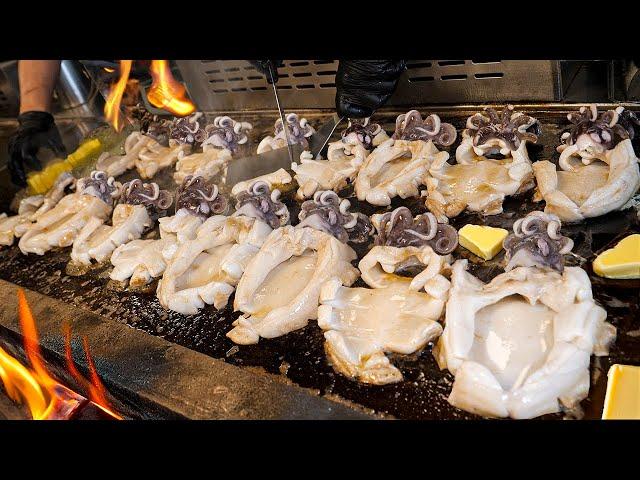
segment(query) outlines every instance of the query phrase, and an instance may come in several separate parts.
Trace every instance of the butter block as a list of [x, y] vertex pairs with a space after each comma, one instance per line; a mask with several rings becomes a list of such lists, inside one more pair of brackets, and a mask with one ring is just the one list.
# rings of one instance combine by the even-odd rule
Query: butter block
[[469, 224], [458, 230], [460, 245], [469, 250], [476, 255], [486, 260], [489, 260], [496, 256], [502, 249], [502, 244], [508, 233], [506, 229]]
[[606, 250], [597, 257], [593, 263], [593, 269], [596, 274], [603, 277], [617, 279], [636, 279], [640, 278], [640, 234], [633, 234], [620, 241], [614, 248]]
[[640, 367], [619, 364], [615, 364], [610, 367], [608, 374], [608, 381], [602, 419], [640, 419]]

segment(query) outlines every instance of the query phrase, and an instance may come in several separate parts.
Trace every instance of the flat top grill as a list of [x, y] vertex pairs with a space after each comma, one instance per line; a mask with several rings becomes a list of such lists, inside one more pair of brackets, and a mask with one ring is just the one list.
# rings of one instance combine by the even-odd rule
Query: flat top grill
[[[446, 400], [451, 390], [453, 376], [446, 371], [440, 371], [431, 352], [432, 344], [412, 355], [392, 355], [392, 361], [404, 374], [403, 382], [385, 386], [371, 386], [352, 381], [336, 373], [326, 361], [322, 331], [313, 320], [305, 328], [275, 339], [261, 339], [257, 345], [237, 346], [225, 336], [240, 313], [232, 311], [233, 296], [228, 307], [218, 312], [210, 305], [194, 316], [185, 316], [162, 308], [155, 296], [155, 282], [144, 291], [124, 291], [108, 279], [110, 265], [96, 268], [84, 276], [70, 276], [65, 273], [70, 249], [54, 250], [41, 257], [22, 255], [17, 246], [0, 249], [0, 278], [128, 325], [240, 367], [258, 367], [298, 385], [316, 390], [322, 395], [340, 398], [383, 414], [405, 419], [470, 419], [478, 417], [453, 407]], [[622, 212], [616, 212], [575, 225], [563, 225], [562, 232], [575, 241], [574, 254], [567, 264], [583, 266], [590, 276], [596, 301], [607, 310], [609, 320], [618, 330], [618, 337], [608, 357], [591, 357], [591, 387], [589, 396], [581, 405], [583, 412], [565, 412], [544, 418], [582, 417], [590, 419], [600, 418], [606, 388], [608, 367], [614, 363], [640, 364], [640, 299], [638, 295], [639, 280], [620, 281], [604, 279], [592, 274], [591, 263], [597, 253], [611, 246], [629, 233], [640, 233], [640, 224], [635, 208]], [[530, 211], [541, 209], [543, 204], [533, 202], [531, 191], [521, 197], [506, 199], [503, 214], [487, 217], [466, 213], [450, 221], [457, 229], [467, 223], [483, 224], [511, 229], [514, 221]], [[560, 132], [567, 124], [565, 111], [541, 111], [529, 111], [540, 120], [543, 132], [538, 145], [529, 149], [532, 161], [543, 159], [558, 160], [558, 154], [555, 150]], [[459, 246], [453, 254], [454, 258], [470, 258], [470, 271], [485, 282], [502, 272], [501, 262], [503, 254], [490, 261], [482, 262]], [[369, 215], [406, 205], [415, 215], [426, 211], [421, 199], [395, 200], [389, 208], [380, 208], [356, 201], [351, 188], [339, 193], [352, 201], [352, 209]], [[460, 132], [470, 111], [441, 114], [443, 121], [452, 122]], [[293, 223], [297, 223], [298, 205], [291, 192], [283, 197], [290, 209]], [[389, 133], [394, 128], [396, 111], [378, 118]], [[371, 243], [355, 247], [360, 259], [370, 249]], [[274, 119], [262, 120], [265, 126], [258, 128], [268, 131]], [[448, 151], [454, 153], [460, 139]], [[361, 279], [354, 286], [365, 286]]]

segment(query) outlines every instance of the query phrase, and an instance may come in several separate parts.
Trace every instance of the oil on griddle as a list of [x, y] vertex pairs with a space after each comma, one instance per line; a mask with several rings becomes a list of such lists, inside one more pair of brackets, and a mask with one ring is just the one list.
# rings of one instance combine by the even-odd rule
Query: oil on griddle
[[[84, 276], [72, 277], [65, 273], [70, 249], [55, 250], [42, 257], [22, 255], [17, 246], [0, 250], [0, 278], [115, 320], [238, 366], [260, 367], [270, 373], [286, 376], [288, 380], [327, 395], [337, 396], [377, 412], [404, 419], [461, 419], [478, 417], [450, 406], [446, 400], [454, 379], [447, 371], [440, 371], [431, 353], [432, 344], [414, 355], [393, 355], [392, 359], [405, 376], [401, 383], [383, 386], [371, 386], [352, 381], [334, 372], [326, 360], [322, 331], [313, 321], [305, 328], [276, 339], [261, 339], [257, 345], [237, 346], [225, 336], [239, 314], [232, 311], [233, 296], [222, 312], [208, 305], [196, 315], [186, 316], [162, 308], [154, 294], [156, 283], [152, 284], [146, 293], [125, 291], [113, 287], [108, 277], [110, 266], [96, 269]], [[640, 280], [620, 281], [603, 279], [592, 274], [591, 263], [597, 253], [611, 246], [628, 234], [640, 232], [640, 224], [635, 208], [624, 212], [616, 212], [575, 225], [564, 225], [562, 231], [575, 240], [574, 254], [567, 262], [586, 268], [591, 278], [595, 298], [607, 311], [609, 320], [618, 330], [618, 337], [608, 357], [592, 357], [590, 394], [581, 405], [581, 410], [547, 416], [543, 418], [600, 418], [606, 387], [606, 373], [612, 363], [640, 364]], [[510, 229], [515, 219], [544, 206], [531, 201], [532, 191], [519, 198], [510, 198], [505, 201], [503, 214], [489, 217], [466, 213], [452, 220], [452, 225], [459, 229], [466, 223], [482, 224]], [[561, 129], [566, 125], [566, 112], [530, 112], [541, 121], [543, 132], [538, 145], [530, 149], [531, 160], [559, 159], [555, 149]], [[487, 282], [501, 272], [503, 253], [486, 263], [458, 246], [454, 258], [469, 258], [471, 272]], [[414, 215], [426, 211], [421, 199], [400, 200], [396, 198], [388, 209], [378, 208], [356, 201], [351, 188], [340, 193], [352, 200], [352, 211], [360, 211], [368, 215], [389, 210], [401, 205], [407, 205]], [[443, 114], [441, 119], [452, 123], [461, 131], [470, 112], [462, 112], [454, 116]], [[299, 207], [290, 191], [285, 197], [295, 224]], [[382, 118], [383, 125], [389, 133], [394, 127], [395, 112]], [[355, 246], [359, 259], [370, 249], [370, 245]], [[459, 142], [449, 147], [452, 156]], [[261, 133], [269, 130], [262, 121]], [[354, 286], [365, 286], [361, 279]]]

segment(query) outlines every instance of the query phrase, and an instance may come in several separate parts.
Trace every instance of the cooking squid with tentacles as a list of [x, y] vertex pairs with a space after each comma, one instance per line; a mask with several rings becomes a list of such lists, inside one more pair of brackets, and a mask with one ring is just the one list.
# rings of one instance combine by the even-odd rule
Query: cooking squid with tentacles
[[197, 230], [209, 216], [224, 213], [227, 207], [226, 199], [219, 195], [218, 187], [205, 181], [202, 177], [187, 177], [176, 191], [175, 196], [175, 215], [162, 217], [158, 219], [160, 234], [160, 239], [139, 239], [131, 241], [116, 248], [111, 256], [111, 262], [114, 268], [110, 274], [112, 280], [123, 282], [129, 279], [129, 287], [140, 287], [148, 284], [154, 279], [162, 275], [168, 262], [173, 256], [181, 243], [195, 238]]
[[332, 191], [315, 192], [314, 199], [303, 203], [299, 217], [300, 223], [294, 227], [288, 225], [273, 230], [265, 240], [260, 249], [249, 262], [236, 288], [234, 308], [244, 314], [233, 323], [233, 329], [226, 335], [234, 342], [240, 344], [253, 344], [258, 342], [260, 337], [274, 338], [304, 327], [309, 321], [317, 318], [318, 301], [321, 285], [330, 278], [336, 278], [345, 285], [351, 285], [360, 273], [350, 263], [357, 258], [355, 251], [344, 242], [365, 242], [373, 230], [367, 216], [349, 212], [349, 202]]
[[38, 218], [56, 206], [59, 201], [64, 197], [68, 190], [75, 187], [76, 179], [68, 172], [62, 172], [55, 181], [51, 189], [44, 195], [35, 195], [27, 197], [21, 200], [18, 210], [18, 214], [13, 216], [8, 216], [4, 213], [0, 215], [0, 245], [12, 245], [15, 238], [20, 238]]
[[274, 136], [267, 136], [260, 142], [257, 148], [257, 153], [259, 154], [287, 146], [287, 137], [292, 145], [299, 144], [305, 149], [309, 148], [308, 138], [315, 133], [315, 129], [309, 124], [306, 118], [300, 118], [296, 113], [288, 113], [285, 117], [287, 131], [285, 134], [285, 128], [280, 117], [275, 121], [275, 132]]
[[102, 263], [110, 259], [114, 250], [118, 247], [141, 237], [144, 232], [152, 228], [159, 217], [165, 215], [173, 200], [172, 194], [165, 190], [161, 190], [156, 183], [143, 183], [139, 178], [126, 183], [122, 187], [122, 192], [112, 216], [112, 225], [105, 225], [106, 219], [93, 217], [81, 230], [74, 242], [71, 254], [71, 260], [77, 264], [89, 265], [93, 262]]
[[[414, 353], [439, 336], [443, 329], [438, 322], [444, 310], [450, 284], [448, 278], [451, 259], [450, 254], [458, 244], [457, 232], [452, 226], [438, 223], [434, 215], [427, 213], [414, 218], [406, 207], [399, 207], [392, 212], [374, 215], [372, 219], [377, 231], [375, 245], [360, 262], [358, 266], [363, 279], [369, 288], [349, 288], [342, 285], [339, 279], [333, 278], [323, 284], [320, 294], [320, 306], [318, 310], [318, 324], [324, 331], [326, 352], [333, 367], [345, 376], [365, 383], [386, 384], [400, 381], [403, 377], [399, 369], [393, 365], [385, 353], [392, 352], [403, 354]], [[413, 278], [404, 274], [413, 273]]]
[[413, 110], [397, 117], [396, 130], [392, 137], [379, 144], [366, 158], [355, 179], [355, 192], [359, 200], [368, 202], [373, 205], [388, 206], [393, 198], [398, 196], [404, 199], [419, 196], [419, 186], [424, 185], [424, 178], [432, 163], [445, 163], [449, 157], [448, 152], [440, 151], [437, 147], [448, 147], [455, 141], [456, 131], [452, 125], [442, 122], [438, 116], [434, 114], [423, 120], [419, 112]]
[[405, 114], [399, 115], [396, 120], [396, 128], [392, 138], [397, 140], [412, 141], [422, 140], [426, 142], [431, 141], [436, 144], [445, 147], [452, 145], [458, 135], [452, 124], [441, 122], [438, 115], [432, 114], [423, 120], [420, 114], [417, 110], [412, 110]]
[[318, 191], [314, 196], [313, 200], [308, 200], [303, 203], [299, 215], [300, 222], [297, 227], [310, 227], [329, 234], [342, 242], [362, 243], [368, 239], [373, 232], [373, 227], [368, 217], [363, 214], [349, 212], [350, 202], [346, 199], [341, 199], [334, 191]]
[[533, 172], [526, 145], [537, 142], [540, 131], [539, 122], [534, 117], [515, 111], [513, 105], [508, 105], [499, 113], [490, 107], [469, 117], [462, 135], [462, 141], [456, 150], [456, 164], [449, 164], [445, 158], [440, 158], [432, 163], [425, 178], [427, 189], [423, 194], [426, 198], [426, 206], [441, 221], [454, 217], [467, 210], [485, 215], [501, 214], [505, 197], [522, 193], [533, 188]]
[[215, 215], [208, 218], [198, 229], [193, 240], [188, 240], [180, 244], [175, 254], [169, 261], [163, 276], [158, 285], [157, 296], [162, 306], [184, 314], [194, 314], [206, 304], [211, 304], [217, 309], [224, 308], [244, 272], [247, 265], [256, 254], [272, 231], [287, 224], [289, 220], [288, 208], [279, 200], [280, 192], [276, 189], [272, 191], [268, 183], [259, 181], [250, 186], [247, 190], [237, 195], [236, 210], [232, 216]]
[[71, 246], [85, 225], [91, 222], [105, 220], [112, 211], [114, 201], [118, 198], [121, 192], [121, 184], [101, 171], [92, 171], [89, 177], [82, 178], [77, 181], [75, 192], [65, 196], [51, 209], [40, 216], [27, 230], [22, 236], [18, 245], [23, 254], [33, 253], [41, 255], [55, 247], [64, 247]]
[[[196, 112], [188, 117], [177, 118], [170, 122], [166, 121], [158, 121], [154, 122], [143, 116], [145, 122], [142, 126], [147, 128], [147, 132], [133, 132], [126, 138], [124, 146], [125, 154], [121, 155], [105, 152], [97, 159], [96, 168], [103, 170], [110, 176], [118, 177], [130, 169], [137, 168], [139, 174], [142, 179], [152, 178], [158, 171], [171, 166], [181, 157], [189, 154], [194, 146], [204, 141], [206, 137], [205, 122], [202, 112]], [[169, 146], [164, 144], [165, 138]]]
[[193, 147], [197, 144], [201, 144], [207, 138], [206, 125], [206, 118], [202, 112], [195, 112], [188, 116], [175, 118], [171, 123], [169, 130], [169, 144], [180, 145], [189, 145]]
[[248, 132], [253, 128], [249, 122], [238, 122], [227, 116], [217, 116], [212, 124], [208, 124], [204, 129], [204, 136], [199, 136], [203, 152], [188, 154], [184, 152], [179, 152], [174, 179], [177, 183], [182, 183], [187, 176], [201, 176], [206, 180], [210, 180], [223, 169], [237, 151], [239, 147], [248, 141]]
[[332, 190], [336, 192], [341, 190], [354, 180], [370, 151], [389, 138], [379, 124], [371, 123], [368, 118], [361, 121], [350, 120], [349, 127], [342, 132], [340, 141], [329, 143], [328, 147], [327, 160], [314, 160], [310, 151], [306, 150], [300, 155], [300, 163], [293, 162], [291, 167], [295, 174], [295, 178], [299, 186], [296, 197], [299, 201], [310, 198], [319, 190]]
[[531, 418], [577, 407], [588, 394], [590, 383], [590, 355], [605, 356], [616, 335], [616, 328], [606, 321], [607, 312], [594, 302], [590, 280], [583, 268], [563, 266], [563, 255], [570, 252], [574, 242], [560, 233], [560, 219], [542, 212], [532, 212], [514, 223], [513, 234], [504, 240], [508, 267], [486, 285], [467, 271], [467, 260], [458, 260], [452, 265], [451, 286], [446, 306], [445, 327], [434, 353], [440, 367], [447, 369], [456, 377], [448, 401], [454, 406], [476, 414], [492, 417]]
[[507, 272], [518, 266], [531, 267], [536, 266], [542, 268], [548, 267], [562, 273], [564, 266], [563, 256], [571, 252], [573, 245], [573, 240], [560, 234], [559, 230], [561, 225], [560, 219], [554, 215], [536, 211], [531, 213], [527, 216], [516, 221], [513, 226], [513, 233], [504, 240], [503, 245], [506, 252], [506, 257], [507, 264], [505, 268]]
[[232, 195], [236, 196], [241, 193], [247, 191], [247, 189], [257, 182], [266, 182], [273, 189], [277, 189], [283, 193], [292, 189], [293, 183], [293, 179], [289, 172], [283, 168], [281, 168], [273, 172], [249, 179], [238, 182], [233, 186], [231, 191]]
[[[521, 112], [515, 112], [513, 106], [508, 105], [499, 114], [495, 109], [488, 107], [481, 113], [477, 113], [467, 119], [466, 127], [474, 152], [478, 156], [500, 155], [509, 156], [513, 151], [517, 151], [524, 142], [536, 143], [541, 132], [539, 122], [534, 118]], [[466, 144], [464, 149], [460, 152], [461, 156], [471, 155]]]
[[561, 135], [562, 144], [556, 149], [560, 152], [558, 168], [547, 160], [536, 162], [533, 166], [537, 183], [536, 200], [546, 201], [545, 211], [556, 215], [562, 220], [568, 222], [577, 222], [587, 218], [600, 216], [612, 211], [624, 209], [640, 187], [640, 172], [638, 161], [631, 142], [635, 135], [635, 129], [640, 122], [633, 112], [620, 107], [599, 114], [594, 104], [567, 115], [572, 127]]

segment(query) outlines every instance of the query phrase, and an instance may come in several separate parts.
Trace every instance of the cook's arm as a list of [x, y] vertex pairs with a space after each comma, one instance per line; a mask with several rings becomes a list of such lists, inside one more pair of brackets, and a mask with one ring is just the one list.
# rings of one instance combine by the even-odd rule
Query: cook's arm
[[53, 91], [60, 73], [60, 60], [20, 60], [18, 66], [20, 93], [20, 113], [18, 117], [19, 127], [9, 140], [8, 147], [10, 157], [8, 167], [13, 183], [20, 186], [26, 186], [26, 178], [25, 165], [33, 169], [41, 170], [41, 164], [36, 155], [40, 147], [49, 148], [58, 156], [64, 156], [66, 152], [51, 112]]
[[32, 111], [51, 112], [52, 94], [60, 72], [60, 60], [20, 60], [18, 64], [18, 69], [20, 93], [20, 113]]

